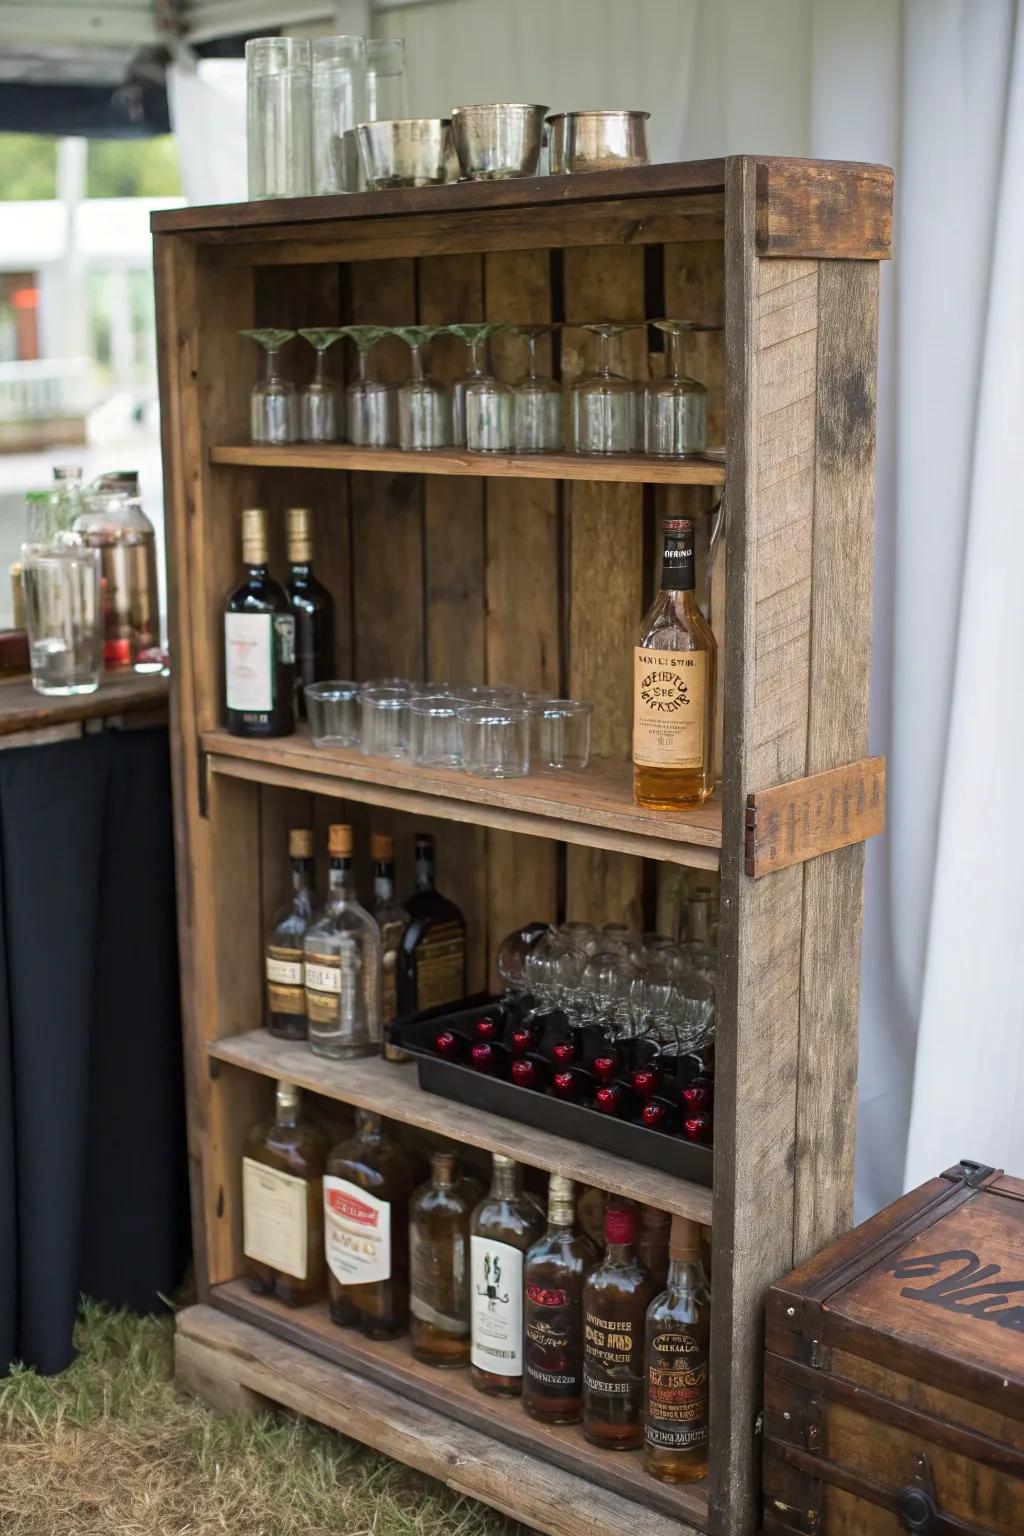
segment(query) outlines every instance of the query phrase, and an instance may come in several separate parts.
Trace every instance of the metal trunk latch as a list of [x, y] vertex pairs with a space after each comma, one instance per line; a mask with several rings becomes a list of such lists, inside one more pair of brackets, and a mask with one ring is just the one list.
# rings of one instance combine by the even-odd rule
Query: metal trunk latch
[[896, 1504], [896, 1514], [903, 1528], [914, 1536], [924, 1536], [936, 1529], [939, 1516], [929, 1464], [926, 1456], [922, 1454], [916, 1458], [916, 1474], [914, 1484], [907, 1486], [898, 1496]]

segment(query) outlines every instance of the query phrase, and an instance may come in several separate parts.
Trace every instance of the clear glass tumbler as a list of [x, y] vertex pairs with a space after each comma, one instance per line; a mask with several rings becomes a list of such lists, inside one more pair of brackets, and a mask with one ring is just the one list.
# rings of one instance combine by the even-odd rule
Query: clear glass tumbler
[[326, 376], [326, 354], [329, 348], [344, 335], [343, 329], [301, 329], [298, 333], [315, 349], [315, 367], [313, 377], [299, 392], [300, 439], [306, 442], [339, 441], [342, 437], [342, 423], [340, 418], [338, 386]]
[[657, 320], [651, 323], [668, 336], [667, 371], [663, 378], [649, 381], [643, 388], [642, 415], [644, 452], [649, 455], [681, 458], [703, 455], [707, 445], [707, 390], [703, 384], [687, 376], [683, 366], [683, 339], [688, 332], [706, 328], [675, 320]]
[[537, 356], [538, 342], [553, 330], [551, 325], [517, 326], [516, 331], [525, 341], [527, 349], [527, 372], [513, 385], [513, 445], [516, 452], [539, 453], [560, 451], [564, 440], [562, 386], [549, 374], [541, 373]]
[[356, 748], [361, 744], [359, 684], [348, 680], [334, 680], [315, 683], [305, 687], [306, 712], [312, 744], [318, 747], [333, 747]]
[[393, 446], [397, 439], [397, 392], [395, 386], [377, 379], [374, 366], [373, 350], [381, 339], [390, 333], [388, 327], [368, 325], [350, 325], [341, 329], [355, 342], [357, 350], [357, 376], [346, 388], [346, 415], [349, 441], [354, 444], [371, 447]]
[[299, 414], [298, 393], [294, 384], [278, 372], [278, 357], [280, 349], [297, 334], [293, 331], [278, 329], [245, 330], [238, 333], [257, 342], [265, 350], [265, 369], [263, 378], [254, 387], [251, 393], [250, 423], [252, 440], [256, 443], [278, 444], [297, 441], [299, 431]]
[[408, 110], [405, 65], [405, 38], [366, 39], [366, 121], [381, 121], [407, 118]]
[[595, 372], [578, 380], [571, 389], [571, 412], [574, 451], [583, 454], [631, 453], [636, 449], [638, 389], [636, 383], [611, 370], [611, 342], [613, 337], [635, 327], [635, 323], [602, 323], [585, 324], [585, 329], [597, 334], [599, 341], [598, 364]]
[[358, 34], [315, 39], [312, 44], [313, 191], [322, 195], [358, 191], [358, 154], [354, 133], [355, 125], [366, 118], [366, 39]]
[[447, 390], [438, 382], [426, 376], [423, 359], [423, 347], [445, 327], [435, 325], [394, 327], [394, 333], [407, 342], [411, 352], [411, 377], [398, 390], [399, 444], [403, 450], [427, 450], [449, 446], [452, 440], [451, 400]]
[[373, 684], [360, 688], [361, 718], [361, 750], [364, 755], [394, 758], [408, 758], [410, 754], [410, 693], [407, 687]]
[[545, 768], [560, 770], [582, 770], [588, 766], [590, 751], [591, 721], [594, 706], [588, 702], [566, 699], [545, 699], [532, 704], [530, 709], [533, 731], [532, 753], [535, 762]]
[[463, 768], [471, 774], [497, 778], [525, 776], [529, 771], [529, 713], [524, 705], [471, 704], [462, 706], [459, 712], [463, 741]]
[[459, 717], [462, 701], [457, 695], [435, 695], [415, 696], [410, 705], [411, 733], [411, 754], [413, 762], [423, 766], [431, 765], [460, 768], [463, 762], [462, 727]]
[[100, 578], [101, 550], [86, 546], [76, 534], [61, 534], [49, 544], [25, 544], [22, 548], [22, 583], [25, 602], [32, 684], [36, 691], [49, 697], [93, 693], [99, 685], [103, 660], [103, 621]]
[[248, 193], [251, 200], [309, 195], [313, 189], [312, 158], [312, 113], [310, 44], [306, 41], [282, 36], [251, 39], [246, 44]]

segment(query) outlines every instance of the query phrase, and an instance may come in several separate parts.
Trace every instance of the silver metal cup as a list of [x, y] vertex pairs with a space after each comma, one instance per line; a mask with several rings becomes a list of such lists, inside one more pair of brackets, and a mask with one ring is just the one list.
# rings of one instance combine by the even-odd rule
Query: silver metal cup
[[372, 190], [424, 186], [446, 182], [446, 166], [451, 154], [451, 120], [436, 118], [410, 118], [386, 120], [359, 124], [356, 129], [360, 154], [367, 185]]
[[646, 127], [650, 114], [645, 111], [619, 110], [590, 110], [568, 113], [565, 128], [565, 157], [564, 170], [570, 174], [642, 166], [649, 164]]
[[539, 163], [546, 106], [518, 103], [493, 103], [454, 108], [452, 114], [453, 135], [463, 175], [474, 180], [506, 179], [536, 175]]
[[566, 170], [566, 137], [569, 114], [564, 112], [549, 116], [546, 120], [548, 131], [548, 174], [564, 174]]

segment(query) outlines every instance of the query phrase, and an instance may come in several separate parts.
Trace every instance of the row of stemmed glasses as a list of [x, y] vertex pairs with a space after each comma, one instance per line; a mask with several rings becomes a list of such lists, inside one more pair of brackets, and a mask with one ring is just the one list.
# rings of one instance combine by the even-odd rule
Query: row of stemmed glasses
[[[293, 331], [273, 329], [242, 332], [262, 345], [266, 354], [265, 376], [252, 393], [252, 437], [256, 442], [338, 441], [343, 435], [336, 387], [325, 377], [326, 352], [337, 340], [349, 335], [358, 349], [357, 377], [345, 390], [345, 431], [350, 442], [366, 446], [419, 450], [457, 446], [473, 452], [556, 452], [564, 446], [561, 384], [541, 370], [537, 346], [555, 326], [477, 322], [446, 325], [375, 326], [361, 325]], [[569, 390], [571, 446], [581, 454], [645, 453], [684, 458], [706, 451], [707, 390], [683, 369], [683, 338], [690, 332], [707, 328], [674, 319], [651, 322], [669, 337], [666, 376], [641, 384], [612, 369], [612, 340], [636, 325], [622, 322], [592, 322], [582, 327], [598, 337], [597, 367], [576, 381]], [[428, 375], [424, 348], [441, 333], [454, 334], [470, 348], [470, 369], [448, 389]], [[378, 342], [390, 333], [399, 336], [411, 349], [411, 377], [399, 388], [377, 379], [371, 356]], [[527, 351], [526, 373], [513, 385], [496, 378], [488, 355], [490, 338], [505, 330], [522, 337]], [[279, 373], [278, 358], [282, 346], [299, 334], [315, 348], [316, 362], [313, 380], [300, 391]]]

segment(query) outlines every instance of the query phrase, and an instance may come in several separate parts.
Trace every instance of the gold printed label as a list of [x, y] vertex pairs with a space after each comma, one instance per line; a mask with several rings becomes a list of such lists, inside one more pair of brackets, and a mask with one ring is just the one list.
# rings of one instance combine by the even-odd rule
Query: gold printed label
[[639, 766], [685, 769], [702, 767], [704, 761], [707, 673], [707, 654], [703, 651], [667, 651], [634, 647], [634, 704], [633, 763]]

